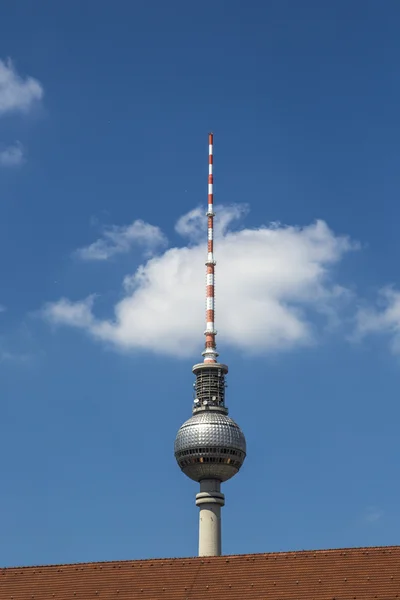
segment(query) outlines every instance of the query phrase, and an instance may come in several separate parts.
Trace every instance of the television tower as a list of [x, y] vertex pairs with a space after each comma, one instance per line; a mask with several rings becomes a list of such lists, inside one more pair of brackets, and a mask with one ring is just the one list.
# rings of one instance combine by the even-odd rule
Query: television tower
[[214, 243], [213, 176], [213, 134], [209, 133], [208, 209], [206, 214], [208, 221], [208, 251], [206, 265], [206, 321], [204, 359], [202, 363], [194, 365], [192, 370], [196, 378], [194, 385], [195, 393], [192, 417], [183, 424], [178, 431], [175, 441], [175, 457], [181, 470], [190, 478], [200, 483], [200, 491], [196, 496], [196, 504], [199, 508], [199, 556], [221, 556], [221, 508], [225, 502], [225, 498], [221, 491], [221, 484], [235, 475], [243, 464], [246, 454], [246, 443], [244, 435], [240, 428], [228, 415], [228, 410], [225, 404], [225, 377], [228, 372], [228, 366], [217, 361], [218, 355], [216, 347], [214, 280], [215, 276]]

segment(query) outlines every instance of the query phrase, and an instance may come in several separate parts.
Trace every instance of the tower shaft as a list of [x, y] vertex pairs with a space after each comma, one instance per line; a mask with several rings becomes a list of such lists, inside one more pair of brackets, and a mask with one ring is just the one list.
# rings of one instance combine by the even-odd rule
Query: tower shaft
[[220, 481], [215, 479], [205, 479], [200, 482], [200, 492], [196, 496], [196, 504], [199, 508], [199, 541], [198, 556], [220, 556], [222, 552], [221, 543], [221, 508], [225, 502], [224, 494], [220, 493]]

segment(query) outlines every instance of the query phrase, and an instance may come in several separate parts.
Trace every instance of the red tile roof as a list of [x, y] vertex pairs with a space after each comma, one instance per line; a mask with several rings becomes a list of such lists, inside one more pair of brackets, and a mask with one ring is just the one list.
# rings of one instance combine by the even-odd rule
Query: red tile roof
[[393, 600], [400, 597], [400, 546], [388, 547], [324, 550], [198, 558], [163, 559], [12, 568], [2, 569], [0, 576], [0, 600], [97, 600], [102, 599], [134, 600], [138, 599], [149, 600], [225, 600], [365, 600], [376, 599]]

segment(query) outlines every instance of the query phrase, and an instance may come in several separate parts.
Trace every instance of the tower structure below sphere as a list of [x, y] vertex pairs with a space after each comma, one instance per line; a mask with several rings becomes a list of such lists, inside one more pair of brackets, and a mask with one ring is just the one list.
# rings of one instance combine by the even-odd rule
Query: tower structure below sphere
[[220, 485], [235, 475], [243, 464], [246, 454], [246, 443], [244, 435], [240, 428], [228, 415], [228, 409], [225, 403], [226, 379], [228, 372], [228, 366], [217, 361], [218, 355], [216, 345], [214, 284], [215, 280], [214, 237], [213, 171], [213, 134], [209, 133], [208, 207], [206, 215], [208, 222], [208, 247], [206, 265], [206, 315], [205, 346], [203, 353], [203, 362], [192, 366], [195, 377], [192, 416], [180, 427], [175, 440], [175, 457], [183, 473], [200, 484], [200, 490], [196, 497], [196, 504], [199, 508], [199, 556], [217, 556], [222, 554], [221, 531], [221, 509], [225, 503], [225, 498]]

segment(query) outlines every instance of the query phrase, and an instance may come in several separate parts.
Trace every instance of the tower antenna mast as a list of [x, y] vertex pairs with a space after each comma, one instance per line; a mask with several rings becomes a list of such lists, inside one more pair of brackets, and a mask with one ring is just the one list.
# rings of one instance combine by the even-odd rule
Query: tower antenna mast
[[208, 205], [206, 214], [208, 221], [208, 225], [207, 229], [208, 235], [208, 249], [206, 265], [206, 327], [205, 334], [206, 338], [204, 352], [203, 350], [204, 363], [216, 363], [218, 355], [216, 348], [215, 309], [215, 268], [216, 262], [214, 258], [214, 215], [213, 174], [213, 133], [209, 133], [208, 139], [209, 143], [209, 149], [208, 166], [209, 170], [208, 177]]

